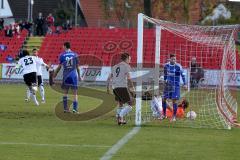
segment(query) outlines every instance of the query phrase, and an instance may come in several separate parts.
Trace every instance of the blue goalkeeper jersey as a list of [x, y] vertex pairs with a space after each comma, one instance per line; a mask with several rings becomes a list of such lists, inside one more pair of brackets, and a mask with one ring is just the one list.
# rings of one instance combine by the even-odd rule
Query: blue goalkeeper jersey
[[180, 78], [181, 76], [184, 84], [184, 85], [186, 84], [185, 75], [184, 77], [182, 66], [180, 64], [176, 63], [173, 65], [170, 64], [170, 62], [164, 65], [164, 78], [165, 82], [166, 82], [170, 85], [175, 86], [177, 86], [175, 87], [180, 86]]
[[78, 59], [78, 57], [76, 53], [70, 50], [63, 52], [60, 56], [59, 60], [63, 67], [63, 79], [70, 77], [76, 77], [77, 75]]

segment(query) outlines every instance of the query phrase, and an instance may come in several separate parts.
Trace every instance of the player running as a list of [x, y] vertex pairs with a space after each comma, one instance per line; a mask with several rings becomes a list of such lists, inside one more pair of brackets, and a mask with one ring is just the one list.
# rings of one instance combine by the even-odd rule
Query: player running
[[124, 117], [125, 116], [132, 110], [133, 99], [129, 91], [128, 86], [128, 80], [134, 91], [134, 87], [130, 77], [129, 71], [130, 73], [131, 69], [131, 68], [129, 64], [131, 59], [130, 55], [127, 53], [123, 53], [121, 56], [121, 58], [122, 62], [112, 67], [111, 73], [108, 78], [107, 83], [107, 91], [109, 94], [110, 82], [111, 80], [112, 82], [112, 84], [113, 92], [115, 96], [115, 100], [118, 101], [119, 105], [118, 110], [117, 108], [116, 114], [118, 122], [119, 125], [126, 124], [126, 120], [125, 122]]
[[177, 106], [177, 102], [180, 98], [180, 78], [181, 76], [184, 84], [184, 88], [187, 89], [186, 82], [182, 67], [179, 63], [176, 63], [176, 57], [174, 54], [170, 54], [170, 61], [164, 65], [164, 77], [165, 85], [163, 93], [162, 108], [163, 106], [163, 113], [160, 119], [162, 119], [161, 120], [166, 118], [166, 112], [167, 104], [166, 100], [169, 99], [173, 100], [172, 101], [173, 107], [173, 115], [171, 121], [176, 121]]
[[70, 49], [71, 47], [69, 42], [65, 42], [63, 46], [64, 50], [65, 50], [60, 56], [59, 60], [59, 64], [54, 73], [53, 77], [56, 78], [57, 75], [61, 68], [63, 67], [63, 75], [62, 86], [61, 86], [64, 92], [63, 101], [64, 113], [70, 113], [70, 109], [69, 109], [67, 104], [68, 98], [68, 93], [70, 88], [73, 90], [74, 94], [73, 108], [72, 112], [77, 114], [79, 113], [78, 110], [78, 97], [77, 93], [78, 85], [78, 80], [80, 80], [80, 72], [78, 66], [78, 55]]
[[21, 66], [23, 69], [23, 76], [25, 84], [27, 85], [30, 91], [30, 96], [34, 102], [38, 107], [39, 103], [36, 98], [37, 84], [37, 64], [41, 65], [45, 65], [34, 56], [30, 56], [28, 51], [27, 50], [23, 50], [22, 52], [22, 56], [17, 63], [15, 68], [12, 73], [14, 73], [16, 69], [20, 68]]
[[[32, 50], [33, 56], [37, 56], [36, 57], [40, 63], [35, 64], [38, 66], [36, 66], [37, 68], [37, 84], [39, 88], [41, 97], [41, 102], [44, 103], [45, 103], [45, 93], [42, 77], [42, 66], [46, 66], [46, 68], [49, 68], [47, 64], [46, 65], [41, 57], [38, 57], [38, 50], [36, 49], [34, 49]], [[25, 101], [29, 101], [30, 97], [30, 91], [31, 90], [27, 89], [27, 99], [26, 97]]]

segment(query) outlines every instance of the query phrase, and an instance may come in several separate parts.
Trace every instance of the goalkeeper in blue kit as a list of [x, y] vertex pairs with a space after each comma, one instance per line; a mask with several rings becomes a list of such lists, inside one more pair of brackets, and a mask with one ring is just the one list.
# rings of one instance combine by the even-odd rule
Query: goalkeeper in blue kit
[[180, 98], [180, 77], [182, 77], [184, 88], [187, 89], [185, 76], [184, 75], [182, 67], [179, 63], [176, 63], [176, 57], [174, 54], [170, 54], [170, 61], [164, 65], [164, 78], [165, 84], [163, 94], [162, 106], [163, 108], [163, 113], [160, 119], [162, 120], [163, 119], [167, 118], [166, 115], [167, 102], [166, 101], [167, 99], [171, 99], [172, 100], [173, 108], [173, 115], [171, 121], [176, 121], [177, 105], [177, 100], [181, 99]]

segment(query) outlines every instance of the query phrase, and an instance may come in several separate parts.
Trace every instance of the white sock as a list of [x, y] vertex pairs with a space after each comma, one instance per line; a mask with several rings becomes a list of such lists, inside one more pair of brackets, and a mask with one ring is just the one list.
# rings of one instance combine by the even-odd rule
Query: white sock
[[39, 104], [36, 97], [35, 93], [31, 93], [31, 96], [34, 103], [38, 106]]
[[132, 107], [128, 105], [126, 105], [121, 111], [119, 115], [121, 116], [119, 117], [123, 117], [129, 113], [132, 109]]
[[160, 117], [161, 113], [161, 111], [157, 105], [153, 106], [151, 108], [153, 115], [153, 117]]
[[153, 106], [151, 106], [152, 114], [154, 117], [158, 117], [158, 111], [155, 105]]
[[155, 97], [154, 97], [151, 102], [151, 109], [154, 117], [159, 117], [162, 111], [162, 102], [161, 98]]
[[29, 99], [30, 99], [31, 94], [29, 88], [27, 88], [26, 93], [26, 98]]
[[116, 117], [118, 117], [119, 116], [121, 111], [123, 108], [124, 107], [118, 107], [116, 110]]
[[42, 100], [45, 100], [45, 91], [43, 85], [40, 85], [39, 89], [40, 87], [40, 94], [42, 98]]
[[156, 104], [151, 103], [151, 107], [150, 107], [153, 113], [154, 112], [158, 112], [158, 110], [156, 106]]

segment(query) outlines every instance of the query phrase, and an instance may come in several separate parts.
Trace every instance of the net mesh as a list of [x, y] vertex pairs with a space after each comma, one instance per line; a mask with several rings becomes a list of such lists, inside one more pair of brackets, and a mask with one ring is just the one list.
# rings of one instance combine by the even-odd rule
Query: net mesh
[[[175, 54], [178, 63], [182, 65], [188, 85], [190, 89], [186, 91], [181, 88], [181, 98], [179, 104], [183, 98], [189, 100], [189, 106], [185, 111], [185, 116], [181, 118], [178, 118], [176, 125], [186, 127], [230, 129], [233, 122], [236, 118], [237, 112], [237, 103], [233, 93], [236, 85], [235, 82], [231, 81], [230, 78], [236, 76], [236, 49], [234, 36], [238, 27], [237, 25], [219, 26], [203, 26], [179, 24], [155, 19], [143, 16], [143, 48], [142, 52], [143, 58], [143, 62], [142, 69], [156, 70], [155, 66], [156, 49], [160, 47], [160, 67], [157, 68], [160, 74], [158, 81], [159, 83], [157, 87], [156, 86], [156, 79], [154, 79], [154, 71], [142, 78], [142, 96], [143, 100], [141, 106], [142, 122], [148, 122], [154, 120], [153, 112], [150, 106], [151, 98], [145, 98], [150, 100], [144, 100], [144, 95], [145, 96], [153, 97], [156, 92], [153, 88], [158, 88], [159, 96], [162, 96], [164, 88], [163, 75], [163, 65], [168, 62], [170, 54]], [[186, 117], [186, 113], [191, 110], [197, 113], [197, 117], [193, 120]], [[155, 33], [158, 25], [161, 29], [161, 35]], [[160, 124], [166, 125], [170, 121], [164, 120]], [[193, 64], [194, 58], [196, 62], [195, 67], [191, 62], [191, 60]], [[160, 38], [155, 38], [157, 34]], [[171, 103], [169, 107], [171, 108]]]

